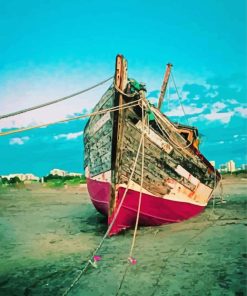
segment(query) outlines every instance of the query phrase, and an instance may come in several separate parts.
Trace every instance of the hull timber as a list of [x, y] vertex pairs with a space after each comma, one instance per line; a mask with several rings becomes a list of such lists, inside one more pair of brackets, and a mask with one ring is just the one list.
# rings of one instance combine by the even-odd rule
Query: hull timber
[[[146, 107], [145, 114], [152, 112], [157, 120], [149, 120], [149, 126], [145, 127], [144, 166], [142, 197], [139, 225], [158, 225], [186, 220], [202, 212], [209, 200], [220, 179], [219, 174], [198, 150], [195, 141], [191, 143], [192, 135], [197, 130], [190, 127], [175, 125], [155, 107], [149, 105], [148, 101], [143, 96], [143, 90], [136, 91], [136, 96], [125, 96], [112, 85], [106, 92], [95, 107], [94, 112], [136, 101], [142, 97]], [[114, 218], [127, 186], [134, 164], [142, 134], [142, 110], [140, 106], [96, 115], [90, 119], [84, 131], [85, 158], [84, 163], [89, 194], [96, 209], [104, 215], [108, 216], [108, 225]], [[141, 155], [139, 155], [136, 167], [125, 198], [111, 230], [110, 235], [116, 234], [123, 229], [132, 227], [135, 223], [141, 186]], [[130, 84], [125, 78], [118, 85], [124, 90], [130, 90]], [[117, 67], [120, 59], [120, 70], [125, 67], [122, 56], [117, 56]], [[115, 83], [119, 80], [116, 75]]]
[[[142, 201], [140, 213], [139, 225], [146, 226], [156, 226], [169, 223], [180, 222], [188, 219], [201, 213], [205, 206], [194, 203], [189, 200], [184, 200], [179, 196], [175, 199], [164, 198], [149, 194], [143, 192], [142, 197]], [[136, 218], [139, 198], [139, 191], [131, 189], [128, 191], [116, 220], [111, 230], [110, 235], [116, 234], [122, 230], [129, 228], [135, 225]], [[111, 183], [99, 181], [89, 178], [87, 180], [88, 190], [93, 204], [98, 211], [102, 214], [108, 216], [108, 211], [110, 203], [110, 193]], [[120, 186], [118, 190], [118, 197], [117, 199], [118, 205], [121, 201], [125, 190], [125, 187]], [[110, 224], [114, 216], [113, 214], [108, 220]]]

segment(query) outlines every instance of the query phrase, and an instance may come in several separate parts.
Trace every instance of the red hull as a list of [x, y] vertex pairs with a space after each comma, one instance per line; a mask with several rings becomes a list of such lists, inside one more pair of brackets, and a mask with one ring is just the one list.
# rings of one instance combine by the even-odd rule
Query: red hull
[[108, 208], [110, 197], [111, 191], [111, 187], [110, 183], [106, 182], [97, 181], [92, 179], [87, 178], [87, 188], [91, 199], [93, 204], [97, 210], [101, 213], [106, 216], [108, 216]]
[[[185, 202], [174, 201], [158, 197], [143, 193], [142, 196], [142, 201], [140, 213], [139, 225], [146, 226], [155, 226], [170, 223], [179, 222], [190, 218], [197, 215], [203, 211], [204, 207]], [[113, 226], [110, 232], [110, 236], [116, 234], [124, 229], [135, 226], [139, 197], [140, 192], [129, 189], [127, 193], [124, 201]], [[110, 201], [111, 183], [98, 181], [91, 179], [87, 179], [88, 190], [92, 201], [96, 209], [101, 213], [108, 216], [109, 199]], [[118, 193], [116, 211], [126, 189], [120, 186]], [[108, 218], [108, 224], [110, 224], [113, 218], [115, 213]]]

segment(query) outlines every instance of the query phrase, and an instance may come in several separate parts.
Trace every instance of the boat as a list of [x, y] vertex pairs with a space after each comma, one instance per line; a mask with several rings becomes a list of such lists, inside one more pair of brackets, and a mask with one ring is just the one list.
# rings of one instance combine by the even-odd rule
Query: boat
[[158, 106], [151, 104], [146, 97], [146, 85], [128, 77], [127, 68], [127, 61], [123, 55], [117, 55], [116, 59], [114, 81], [93, 109], [93, 115], [88, 121], [84, 130], [84, 166], [88, 191], [92, 202], [97, 211], [108, 217], [109, 236], [117, 234], [122, 230], [134, 227], [138, 215], [138, 226], [153, 226], [184, 221], [197, 215], [203, 211], [212, 197], [213, 192], [222, 177], [219, 173], [202, 154], [199, 149], [199, 135], [196, 127], [181, 124], [174, 122], [161, 112], [161, 108], [171, 72], [172, 65], [168, 63], [161, 89]]

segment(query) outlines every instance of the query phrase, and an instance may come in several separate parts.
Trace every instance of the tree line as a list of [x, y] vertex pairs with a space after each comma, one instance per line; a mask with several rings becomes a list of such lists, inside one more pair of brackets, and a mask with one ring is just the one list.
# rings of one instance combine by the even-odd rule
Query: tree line
[[[86, 182], [86, 178], [84, 175], [80, 176], [62, 176], [49, 174], [48, 176], [44, 176], [43, 179], [44, 182], [55, 181], [65, 182], [69, 180], [74, 180], [78, 182], [79, 183], [84, 183]], [[5, 185], [20, 184], [24, 182], [17, 176], [13, 177], [12, 177], [9, 179], [5, 177], [1, 177], [0, 175], [0, 184]], [[33, 181], [36, 182], [42, 182], [42, 178], [41, 177], [39, 181]]]

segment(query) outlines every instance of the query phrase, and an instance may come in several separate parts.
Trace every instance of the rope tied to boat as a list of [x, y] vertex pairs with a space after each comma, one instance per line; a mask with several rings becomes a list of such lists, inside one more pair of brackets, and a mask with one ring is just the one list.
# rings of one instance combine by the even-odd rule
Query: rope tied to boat
[[133, 92], [135, 93], [128, 94], [120, 89], [115, 83], [114, 85], [115, 89], [120, 93], [126, 97], [131, 98], [132, 98], [138, 95], [139, 93], [135, 91]]
[[[117, 218], [123, 203], [125, 199], [131, 183], [136, 167], [138, 158], [139, 156], [141, 147], [143, 142], [144, 132], [143, 132], [141, 136], [141, 137], [136, 155], [131, 173], [126, 187], [122, 198], [119, 204], [116, 212], [111, 223], [99, 244], [93, 252], [83, 269], [81, 269], [79, 273], [75, 278], [71, 284], [65, 291], [65, 292], [61, 295], [66, 296], [74, 286], [80, 279], [82, 276], [86, 271], [88, 267], [91, 263], [94, 257], [100, 249], [102, 246], [105, 240], [109, 234]], [[138, 102], [140, 101], [139, 99]]]
[[2, 119], [10, 117], [24, 113], [34, 110], [38, 109], [54, 104], [64, 101], [81, 94], [89, 91], [109, 81], [114, 77], [112, 76], [96, 84], [78, 92], [72, 94], [55, 100], [45, 103], [31, 107], [17, 111], [13, 112], [8, 114], [0, 115], [0, 119]]
[[124, 271], [121, 281], [116, 293], [116, 296], [118, 295], [122, 287], [124, 281], [127, 274], [128, 269], [131, 263], [133, 265], [137, 263], [136, 259], [132, 257], [136, 241], [137, 229], [138, 229], [140, 214], [142, 200], [144, 171], [145, 150], [145, 142], [144, 144], [145, 138], [145, 121], [147, 121], [148, 115], [148, 113], [146, 117], [144, 115], [144, 109], [143, 100], [141, 105], [142, 111], [142, 129], [141, 140], [142, 152], [141, 169], [141, 173], [140, 190], [138, 204], [137, 213], [134, 231], [131, 247], [129, 253], [127, 264]]
[[[109, 112], [113, 112], [128, 108], [137, 106], [141, 100], [142, 99], [138, 99], [131, 102], [126, 103], [120, 106], [120, 105], [113, 107], [86, 114], [77, 116], [72, 118], [65, 119], [38, 125], [30, 127], [21, 128], [14, 130], [3, 132], [0, 133], [0, 136], [4, 136], [31, 130], [43, 127], [47, 127], [55, 124], [68, 122], [94, 116], [101, 114], [103, 114]], [[30, 111], [44, 107], [50, 105], [60, 102], [75, 96], [90, 90], [97, 87], [98, 86], [105, 83], [111, 79], [113, 78], [111, 77], [95, 85], [81, 91], [54, 101], [32, 107], [15, 112], [8, 114], [0, 116], [0, 119], [6, 118], [12, 116], [21, 114]], [[114, 84], [115, 89], [120, 93], [127, 97], [132, 98], [133, 98], [139, 94], [135, 91], [134, 93], [130, 94], [125, 93]]]
[[[151, 119], [155, 120], [156, 123], [160, 130], [162, 134], [168, 141], [171, 145], [176, 147], [177, 148], [182, 150], [186, 149], [192, 145], [193, 143], [193, 141], [189, 142], [187, 145], [183, 146], [180, 145], [173, 140], [169, 134], [164, 132], [164, 130], [161, 126], [159, 122], [160, 119], [156, 113], [151, 110], [151, 106], [149, 102], [147, 100], [147, 107], [150, 113], [150, 115], [149, 115]], [[181, 136], [173, 127], [174, 132], [181, 137]]]
[[177, 94], [180, 105], [184, 115], [185, 119], [186, 120], [188, 125], [189, 125], [189, 120], [185, 111], [182, 101], [180, 94], [179, 94], [177, 86], [174, 78], [173, 72], [171, 69], [171, 75], [174, 86]]
[[86, 114], [78, 116], [71, 118], [69, 118], [53, 122], [51, 122], [34, 126], [30, 127], [22, 128], [5, 132], [1, 132], [0, 135], [0, 136], [4, 136], [12, 134], [18, 133], [35, 129], [52, 125], [60, 123], [63, 123], [81, 119], [107, 113], [108, 112], [113, 112], [132, 107], [139, 105], [139, 102], [142, 100], [140, 99], [134, 101], [127, 103], [126, 103], [120, 106], [119, 105], [117, 106], [101, 110]]

